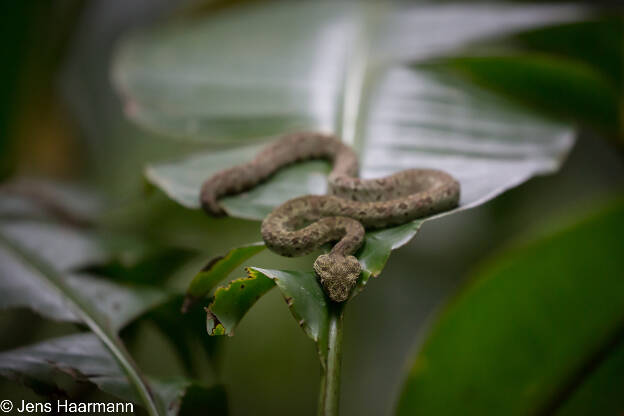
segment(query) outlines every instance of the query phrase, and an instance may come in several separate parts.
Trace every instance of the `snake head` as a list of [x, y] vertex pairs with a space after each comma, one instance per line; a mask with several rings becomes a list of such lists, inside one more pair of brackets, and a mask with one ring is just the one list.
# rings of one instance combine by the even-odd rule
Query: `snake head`
[[331, 253], [319, 256], [314, 263], [314, 269], [325, 291], [332, 301], [338, 302], [342, 302], [348, 299], [349, 295], [361, 273], [361, 267], [357, 259], [353, 256], [345, 256]]

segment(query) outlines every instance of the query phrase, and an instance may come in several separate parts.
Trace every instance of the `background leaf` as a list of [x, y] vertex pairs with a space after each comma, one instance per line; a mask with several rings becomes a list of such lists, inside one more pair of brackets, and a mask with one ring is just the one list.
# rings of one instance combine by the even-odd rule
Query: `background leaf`
[[[397, 408], [399, 414], [533, 414], [553, 414], [623, 340], [624, 281], [620, 278], [624, 265], [620, 251], [619, 237], [624, 230], [624, 204], [621, 200], [602, 211], [523, 247], [508, 251], [480, 271], [469, 288], [450, 304], [433, 327], [412, 366]], [[618, 392], [611, 400], [621, 403]]]
[[[0, 233], [0, 246], [8, 254], [7, 258], [13, 258], [13, 261], [24, 266], [26, 271], [32, 272], [39, 280], [40, 286], [35, 288], [56, 297], [61, 297], [67, 310], [66, 316], [76, 317], [98, 336], [119, 364], [147, 410], [150, 415], [161, 415], [163, 411], [155, 401], [146, 382], [119, 338], [107, 317], [101, 314], [101, 310], [93, 306], [89, 298], [83, 298], [81, 293], [74, 288], [65, 278], [63, 274], [50, 265], [46, 261], [23, 245]], [[16, 275], [6, 274], [6, 270], [1, 276], [3, 282], [14, 282]], [[23, 297], [29, 296], [28, 291], [18, 293]]]
[[[26, 384], [41, 394], [48, 395], [52, 393], [59, 398], [68, 394], [60, 389], [59, 377], [64, 376], [75, 382], [89, 382], [95, 384], [102, 390], [119, 398], [141, 404], [141, 399], [127, 380], [123, 370], [94, 334], [77, 334], [46, 341], [14, 350], [0, 353], [0, 375]], [[174, 379], [166, 381], [151, 379], [150, 384], [163, 409], [167, 409], [166, 415], [192, 415], [211, 409], [209, 414], [220, 415], [227, 414], [227, 409], [224, 390], [219, 386], [210, 388], [181, 379]]]
[[95, 314], [102, 324], [116, 331], [147, 310], [167, 300], [171, 295], [162, 290], [145, 287], [133, 287], [117, 284], [92, 276], [70, 271], [81, 265], [106, 258], [104, 250], [91, 238], [70, 228], [57, 225], [33, 222], [14, 223], [8, 224], [0, 224], [0, 230], [4, 236], [16, 242], [30, 255], [40, 257], [41, 261], [53, 263], [62, 273], [50, 270], [49, 274], [55, 274], [60, 280], [56, 281], [54, 277], [46, 276], [36, 265], [25, 262], [5, 247], [0, 248], [0, 290], [5, 294], [0, 301], [0, 308], [28, 307], [45, 317], [62, 321], [83, 322], [83, 316], [71, 306], [72, 298], [90, 301], [89, 313]]
[[458, 56], [429, 63], [426, 67], [459, 74], [468, 78], [474, 83], [503, 93], [510, 99], [529, 105], [533, 108], [564, 120], [582, 122], [604, 133], [616, 135], [620, 127], [619, 102], [620, 96], [615, 85], [587, 64], [574, 62], [554, 56], [524, 53], [511, 53], [503, 54], [499, 53], [494, 55]]

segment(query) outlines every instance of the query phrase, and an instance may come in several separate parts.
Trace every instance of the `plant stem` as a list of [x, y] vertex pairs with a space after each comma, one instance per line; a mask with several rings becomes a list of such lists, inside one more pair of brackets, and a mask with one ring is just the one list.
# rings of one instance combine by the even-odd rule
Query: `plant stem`
[[339, 413], [339, 407], [341, 376], [342, 336], [342, 328], [344, 304], [331, 303], [330, 308], [330, 312], [328, 330], [328, 345], [326, 366], [321, 377], [321, 381], [319, 401], [319, 416], [337, 416]]

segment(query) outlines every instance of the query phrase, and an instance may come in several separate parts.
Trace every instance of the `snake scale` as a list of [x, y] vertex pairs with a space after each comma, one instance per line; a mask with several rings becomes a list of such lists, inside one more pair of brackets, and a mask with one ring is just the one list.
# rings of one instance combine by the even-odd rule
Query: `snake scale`
[[361, 272], [361, 267], [354, 254], [363, 243], [366, 229], [376, 229], [399, 224], [454, 208], [459, 204], [460, 184], [451, 176], [443, 171], [428, 169], [410, 169], [379, 179], [358, 179], [358, 161], [354, 151], [332, 135], [310, 132], [301, 132], [287, 135], [269, 144], [251, 161], [216, 173], [202, 184], [200, 196], [201, 207], [209, 214], [217, 216], [226, 214], [218, 202], [219, 197], [240, 193], [252, 188], [272, 175], [284, 166], [309, 159], [327, 159], [334, 165], [329, 177], [329, 195], [308, 195], [292, 199], [275, 208], [262, 222], [261, 233], [268, 248], [282, 256], [298, 256], [306, 254], [329, 242], [336, 242], [329, 253], [320, 255], [314, 262], [314, 270], [328, 296], [335, 302], [342, 302], [347, 299]]

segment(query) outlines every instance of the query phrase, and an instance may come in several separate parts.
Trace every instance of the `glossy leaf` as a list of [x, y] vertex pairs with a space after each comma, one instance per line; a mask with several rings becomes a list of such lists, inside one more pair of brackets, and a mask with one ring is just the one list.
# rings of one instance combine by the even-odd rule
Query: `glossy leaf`
[[350, 144], [356, 136], [357, 123], [366, 109], [362, 104], [368, 94], [370, 75], [388, 62], [409, 62], [434, 54], [443, 54], [470, 40], [556, 21], [577, 19], [580, 14], [579, 8], [564, 6], [518, 6], [500, 5], [440, 6], [403, 4], [379, 5], [363, 2], [282, 2], [239, 4], [221, 9], [215, 14], [187, 20], [183, 19], [135, 32], [122, 41], [116, 53], [113, 68], [113, 81], [125, 102], [126, 115], [142, 126], [171, 136], [208, 142], [251, 139], [279, 134], [297, 129], [343, 130], [342, 135]]
[[624, 410], [624, 398], [621, 393], [623, 386], [621, 376], [624, 372], [624, 344], [620, 335], [617, 346], [610, 346], [609, 353], [600, 363], [596, 363], [596, 368], [580, 381], [580, 385], [573, 385], [576, 389], [565, 403], [561, 403], [561, 408], [555, 413], [560, 416], [579, 416], [591, 414], [612, 415], [622, 414]]
[[[150, 415], [162, 415], [164, 411], [154, 399], [146, 382], [116, 333], [115, 326], [124, 323], [123, 315], [109, 317], [102, 312], [123, 312], [133, 316], [147, 306], [145, 303], [124, 307], [115, 303], [108, 305], [105, 299], [100, 298], [98, 303], [94, 298], [92, 290], [103, 287], [94, 285], [80, 285], [49, 264], [44, 257], [3, 231], [0, 235], [0, 252], [4, 258], [0, 265], [1, 269], [0, 280], [5, 287], [12, 290], [12, 295], [17, 297], [17, 301], [34, 308], [39, 312], [45, 314], [46, 310], [33, 300], [43, 299], [48, 303], [42, 306], [51, 305], [51, 317], [58, 319], [76, 320], [84, 324], [99, 338], [122, 369]], [[116, 300], [129, 300], [133, 302], [139, 299], [132, 294], [130, 299], [121, 297]], [[15, 299], [9, 300], [3, 296], [4, 302], [9, 302], [8, 306], [15, 306]], [[81, 288], [89, 292], [90, 297], [84, 297]], [[154, 305], [153, 298], [147, 304]]]
[[310, 339], [316, 342], [323, 366], [326, 359], [327, 342], [328, 308], [329, 301], [313, 272], [303, 272], [271, 270], [252, 267], [247, 269], [248, 277], [234, 280], [227, 287], [216, 289], [214, 300], [207, 309], [207, 330], [210, 335], [232, 335], [235, 327], [257, 300], [275, 285], [279, 288], [293, 316]]
[[[59, 377], [64, 377], [74, 382], [82, 383], [87, 382], [95, 384], [101, 390], [119, 398], [140, 404], [141, 400], [127, 380], [122, 369], [94, 334], [76, 334], [39, 343], [0, 353], [0, 375], [24, 384], [40, 394], [68, 395], [58, 384]], [[161, 408], [166, 410], [166, 415], [194, 415], [210, 409], [209, 414], [222, 415], [227, 413], [225, 393], [220, 386], [208, 387], [183, 379], [163, 380], [150, 379], [150, 384]]]
[[265, 246], [263, 243], [256, 243], [231, 249], [225, 256], [215, 258], [208, 263], [192, 280], [187, 290], [187, 294], [184, 309], [188, 309], [191, 303], [200, 298], [206, 295], [223, 280], [237, 267], [246, 260], [263, 250]]
[[207, 331], [209, 335], [233, 335], [234, 328], [256, 301], [269, 290], [273, 288], [274, 284], [272, 280], [262, 275], [254, 274], [250, 273], [248, 277], [233, 280], [225, 287], [221, 287], [216, 290], [213, 300], [207, 310]]
[[280, 290], [293, 316], [305, 333], [316, 343], [321, 363], [324, 367], [327, 358], [328, 332], [328, 322], [329, 318], [328, 307], [329, 301], [313, 272], [304, 272], [273, 270], [257, 268], [249, 268], [250, 276], [263, 276], [273, 280]]
[[93, 192], [75, 185], [39, 179], [21, 177], [11, 180], [0, 185], [0, 217], [5, 219], [10, 218], [40, 218], [53, 219], [66, 224], [83, 227], [91, 224], [102, 210], [103, 201]]
[[581, 63], [550, 55], [512, 52], [503, 55], [482, 53], [477, 56], [462, 56], [445, 59], [426, 65], [427, 68], [455, 73], [468, 78], [473, 82], [504, 94], [512, 100], [525, 104], [546, 114], [571, 122], [581, 122], [609, 135], [617, 135], [620, 128], [619, 100], [620, 96], [615, 84], [596, 70], [588, 63]]
[[536, 51], [555, 56], [562, 56], [577, 62], [582, 62], [590, 66], [610, 80], [618, 89], [624, 84], [624, 51], [621, 46], [621, 40], [624, 36], [624, 26], [621, 14], [607, 12], [601, 15], [593, 16], [583, 21], [562, 23], [534, 29], [513, 34], [501, 40], [506, 44], [522, 50]]
[[[118, 88], [125, 95], [129, 117], [150, 128], [175, 135], [211, 141], [226, 138], [250, 139], [287, 132], [294, 126], [335, 131], [360, 152], [362, 178], [381, 177], [403, 169], [418, 167], [445, 169], [461, 182], [460, 211], [480, 204], [536, 175], [556, 171], [574, 142], [572, 128], [525, 112], [454, 77], [402, 65], [446, 53], [483, 36], [503, 33], [544, 23], [578, 18], [579, 10], [571, 7], [455, 7], [405, 6], [397, 9], [370, 7], [359, 4], [330, 4], [274, 3], [269, 5], [234, 8], [216, 17], [195, 21], [193, 25], [175, 24], [148, 30], [127, 39], [117, 57], [114, 72]], [[327, 163], [309, 162], [286, 168], [265, 183], [240, 195], [222, 199], [222, 204], [230, 216], [261, 220], [277, 205], [298, 195], [326, 193]], [[180, 161], [150, 165], [146, 171], [147, 179], [165, 191], [172, 199], [189, 208], [199, 208], [199, 190], [203, 181], [219, 170], [250, 160], [261, 145], [199, 153]], [[398, 247], [415, 235], [422, 221], [368, 235], [359, 257], [366, 270], [360, 283], [365, 284], [370, 275], [379, 275], [392, 249]], [[245, 132], [238, 127], [223, 124], [224, 119], [252, 127], [261, 118], [275, 120], [275, 113], [289, 120]], [[434, 23], [447, 29], [437, 37], [422, 33]], [[245, 41], [235, 42], [252, 34], [257, 41], [251, 53]], [[288, 26], [273, 26], [271, 22], [287, 14]], [[230, 43], [226, 51], [218, 40], [227, 38]], [[308, 121], [297, 124], [303, 113]], [[219, 56], [219, 64], [209, 56]], [[344, 96], [340, 106], [336, 97]], [[203, 53], [195, 53], [199, 44]]]
[[[308, 336], [315, 342], [324, 342], [319, 330], [327, 324], [319, 324], [326, 320], [327, 311], [320, 311], [327, 306], [328, 301], [314, 273], [301, 273], [289, 271], [267, 270], [252, 267], [248, 269], [248, 277], [234, 280], [226, 287], [217, 289], [213, 301], [208, 309], [207, 330], [210, 335], [233, 335], [233, 330], [259, 297], [271, 289], [273, 285], [266, 282], [265, 278], [273, 279], [281, 289], [295, 317]], [[419, 220], [402, 226], [368, 233], [365, 242], [358, 255], [363, 271], [356, 290], [353, 296], [363, 289], [371, 276], [378, 276], [387, 261], [391, 250], [399, 247], [409, 241], [420, 225]], [[227, 267], [214, 282], [223, 280], [232, 271], [233, 267]], [[250, 248], [246, 246], [231, 250], [230, 255], [240, 249], [243, 253]], [[306, 321], [316, 322], [311, 327]], [[292, 305], [297, 298], [296, 307]]]
[[[270, 181], [259, 185], [255, 188], [237, 196], [223, 198], [221, 202], [229, 215], [241, 218], [257, 220], [264, 218], [273, 208], [285, 200], [307, 194], [324, 194], [327, 190], [327, 175], [330, 170], [329, 164], [321, 161], [312, 161], [285, 168], [272, 177]], [[204, 180], [213, 174], [221, 170], [251, 159], [260, 150], [262, 146], [254, 146], [195, 155], [186, 160], [149, 166], [146, 171], [147, 178], [180, 204], [189, 208], [199, 209], [199, 190]]]
[[168, 25], [136, 34], [123, 43], [118, 52], [113, 69], [113, 81], [126, 100], [125, 109], [128, 116], [149, 129], [172, 135], [206, 141], [219, 141], [225, 138], [247, 140], [295, 129], [324, 126], [326, 130], [334, 125], [340, 98], [339, 81], [343, 75], [344, 61], [351, 37], [342, 25], [351, 18], [345, 13], [355, 8], [345, 3], [299, 3], [294, 8], [291, 2], [250, 5], [226, 9], [214, 18]]
[[[574, 140], [571, 129], [510, 108], [508, 104], [489, 94], [470, 87], [453, 78], [445, 78], [435, 74], [404, 69], [389, 72], [379, 91], [377, 104], [372, 107], [368, 140], [364, 145], [362, 173], [363, 177], [378, 177], [415, 166], [428, 167], [446, 170], [460, 181], [462, 194], [459, 208], [450, 213], [476, 206], [525, 181], [534, 175], [548, 173], [557, 169]], [[309, 162], [285, 169], [269, 181], [242, 196], [228, 197], [222, 201], [230, 215], [246, 218], [261, 219], [275, 206], [295, 196], [324, 193], [326, 188], [325, 177], [318, 172], [310, 175], [307, 169], [311, 166], [320, 166], [323, 162]], [[176, 164], [156, 165], [149, 168], [150, 179], [165, 184], [170, 195], [180, 202], [198, 204], [198, 190], [202, 182], [208, 175], [200, 171], [201, 166], [218, 171], [223, 152], [213, 152], [196, 156]], [[370, 276], [380, 274], [392, 250], [406, 243], [416, 234], [423, 221], [416, 222], [367, 234], [366, 242], [358, 255], [365, 271], [360, 283], [365, 284]], [[227, 159], [233, 161], [235, 152], [241, 155], [248, 150], [227, 150]], [[395, 108], [402, 108], [407, 116], [392, 115]], [[195, 189], [194, 198], [188, 198], [191, 189]], [[395, 117], [396, 125], [387, 122]]]
[[[620, 200], [602, 211], [524, 246], [509, 250], [492, 261], [477, 273], [473, 282], [439, 317], [417, 355], [403, 389], [397, 410], [400, 415], [423, 414], [449, 415], [460, 414], [473, 415], [502, 414], [511, 415], [550, 414], [561, 408], [596, 368], [605, 363], [621, 342], [624, 329], [622, 314], [624, 307], [624, 259], [621, 255], [621, 236], [624, 231], [624, 202]], [[621, 392], [622, 383], [619, 377], [612, 382], [619, 383]]]
[[16, 223], [0, 224], [0, 231], [9, 239], [16, 242], [27, 255], [35, 255], [48, 264], [54, 264], [54, 270], [49, 271], [61, 280], [57, 282], [45, 275], [28, 261], [24, 261], [7, 247], [0, 247], [0, 291], [4, 294], [0, 299], [0, 309], [27, 307], [47, 318], [63, 321], [82, 322], [81, 312], [77, 311], [68, 304], [68, 297], [74, 296], [82, 302], [89, 301], [93, 313], [99, 316], [103, 324], [114, 330], [118, 330], [144, 312], [165, 301], [171, 296], [166, 292], [155, 288], [125, 286], [86, 274], [64, 271], [75, 268], [89, 259], [103, 258], [105, 251], [88, 237], [71, 229], [57, 225], [33, 222]]
[[56, 223], [49, 223], [33, 220], [24, 220], [20, 221], [6, 221], [0, 222], [0, 230], [8, 237], [18, 241], [28, 249], [35, 252], [45, 260], [54, 264], [57, 269], [65, 271], [76, 270], [92, 264], [104, 263], [110, 259], [110, 254], [95, 237], [92, 233]]

